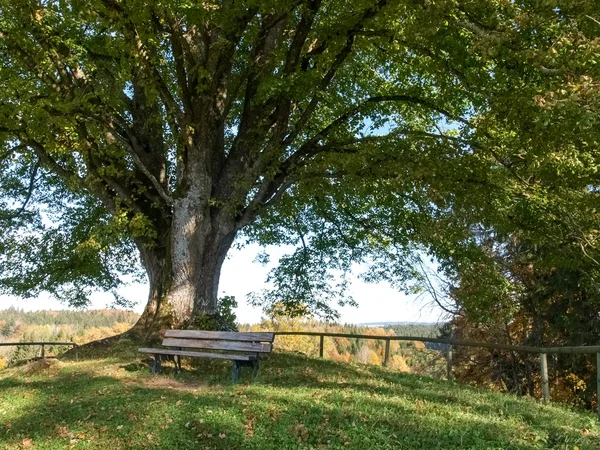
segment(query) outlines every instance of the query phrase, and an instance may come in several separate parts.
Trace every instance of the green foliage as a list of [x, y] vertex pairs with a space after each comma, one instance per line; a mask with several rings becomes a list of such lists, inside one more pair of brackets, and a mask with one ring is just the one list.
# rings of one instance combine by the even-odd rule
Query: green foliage
[[[253, 298], [269, 307], [276, 303], [303, 304], [327, 318], [335, 318], [334, 303], [345, 296], [345, 273], [360, 264], [368, 281], [386, 280], [409, 291], [419, 279], [420, 254], [434, 258], [447, 278], [470, 280], [473, 305], [483, 296], [489, 301], [471, 310], [483, 317], [487, 309], [508, 305], [513, 288], [483, 249], [481, 234], [493, 233], [502, 241], [517, 233], [534, 246], [556, 241], [578, 247], [597, 261], [598, 236], [599, 110], [600, 9], [594, 1], [371, 1], [241, 1], [230, 4], [181, 1], [66, 1], [1, 0], [0, 5], [0, 231], [1, 292], [29, 296], [44, 290], [78, 304], [85, 303], [91, 289], [116, 290], [122, 272], [135, 271], [134, 251], [155, 252], [166, 262], [174, 232], [172, 219], [180, 205], [197, 206], [193, 214], [199, 224], [210, 215], [210, 226], [194, 235], [208, 240], [239, 235], [262, 244], [290, 244], [298, 247], [270, 275], [274, 288]], [[200, 249], [207, 242], [196, 242], [189, 248]]]
[[548, 449], [593, 449], [600, 447], [600, 429], [594, 414], [555, 405], [545, 406], [536, 401], [395, 372], [378, 367], [344, 364], [287, 354], [274, 354], [262, 364], [260, 374], [252, 382], [246, 377], [241, 384], [230, 385], [230, 363], [207, 360], [199, 367], [175, 376], [166, 363], [163, 376], [153, 377], [148, 370], [127, 371], [138, 358], [122, 347], [117, 356], [96, 357], [84, 362], [68, 362], [54, 371], [26, 376], [14, 369], [0, 374], [0, 412], [3, 418], [2, 443], [12, 449], [26, 446], [29, 439], [34, 448], [59, 449], [76, 444], [90, 449], [159, 447], [163, 448], [262, 449], [274, 450], [327, 448], [336, 449], [501, 449], [521, 450]]
[[[89, 296], [95, 289], [113, 293], [116, 306], [130, 307], [126, 300], [117, 294], [117, 289], [123, 285], [122, 276], [129, 275], [139, 279], [141, 272], [132, 242], [122, 235], [123, 229], [93, 198], [72, 195], [63, 189], [57, 190], [52, 186], [40, 186], [42, 190], [48, 189], [44, 194], [49, 205], [36, 204], [29, 210], [32, 221], [26, 224], [13, 220], [3, 223], [0, 233], [0, 252], [3, 270], [0, 279], [0, 291], [26, 298], [36, 298], [43, 290], [73, 307], [85, 307], [89, 302]], [[54, 195], [47, 195], [49, 190]]]
[[236, 327], [237, 318], [235, 314], [235, 309], [238, 305], [236, 300], [234, 296], [225, 296], [218, 299], [218, 312], [222, 320], [227, 324], [233, 327]]
[[[457, 306], [459, 313], [452, 321], [449, 333], [467, 340], [496, 342], [539, 347], [596, 345], [600, 339], [600, 287], [598, 283], [598, 265], [581, 246], [555, 242], [542, 245], [529, 242], [516, 235], [508, 242], [494, 242], [492, 238], [488, 239], [489, 261], [510, 287], [500, 301], [485, 291], [473, 298], [473, 278], [459, 278], [450, 295]], [[530, 375], [537, 373], [539, 362], [536, 355], [530, 355], [460, 349], [458, 355], [457, 374], [463, 379], [525, 394], [540, 390], [539, 379]], [[553, 397], [591, 408], [596, 406], [596, 372], [595, 355], [559, 355], [549, 359]], [[477, 277], [479, 283], [486, 279], [485, 275]], [[485, 306], [496, 303], [494, 307]]]
[[233, 331], [238, 331], [237, 320], [234, 309], [238, 306], [234, 296], [225, 296], [218, 299], [217, 308], [218, 306], [217, 313], [212, 315], [206, 314], [199, 314], [189, 319], [184, 323], [183, 328], [197, 329], [202, 330]]
[[[253, 306], [262, 306], [265, 311], [271, 313], [274, 309], [278, 309], [278, 313], [294, 317], [305, 315], [309, 311], [313, 311], [326, 320], [334, 320], [340, 316], [331, 304], [334, 303], [338, 306], [351, 305], [357, 306], [353, 299], [345, 293], [349, 285], [345, 275], [349, 270], [340, 259], [331, 258], [322, 252], [306, 248], [302, 248], [290, 255], [283, 256], [280, 260], [277, 268], [271, 271], [266, 281], [272, 284], [274, 288], [249, 294], [248, 298]], [[338, 278], [332, 272], [337, 269]]]

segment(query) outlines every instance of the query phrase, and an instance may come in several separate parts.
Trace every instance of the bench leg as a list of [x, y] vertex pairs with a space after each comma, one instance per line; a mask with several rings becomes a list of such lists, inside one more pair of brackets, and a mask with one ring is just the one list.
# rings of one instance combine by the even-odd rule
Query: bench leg
[[259, 367], [259, 360], [256, 360], [252, 361], [252, 370], [253, 378], [257, 376], [258, 375]]
[[161, 356], [157, 354], [158, 355], [154, 355], [154, 360], [152, 368], [152, 374], [156, 375], [157, 374], [160, 372], [161, 366]]
[[232, 381], [235, 383], [239, 381], [240, 374], [241, 370], [241, 367], [238, 361], [237, 360], [233, 360], [232, 373]]
[[[175, 372], [177, 373], [181, 372], [181, 356], [179, 355], [174, 355], [173, 359], [175, 364]], [[175, 348], [178, 350], [184, 350], [180, 347]]]

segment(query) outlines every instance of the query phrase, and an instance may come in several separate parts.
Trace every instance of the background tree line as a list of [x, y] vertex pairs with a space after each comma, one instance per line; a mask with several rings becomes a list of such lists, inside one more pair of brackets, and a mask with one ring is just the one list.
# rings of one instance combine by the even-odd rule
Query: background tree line
[[[258, 324], [240, 326], [240, 331], [305, 331], [380, 336], [410, 335], [420, 337], [434, 337], [440, 334], [440, 325], [432, 324], [407, 324], [379, 327], [364, 326], [323, 322], [315, 319], [310, 314], [289, 317], [284, 309], [274, 308], [268, 312]], [[445, 358], [439, 350], [427, 347], [423, 342], [417, 341], [391, 341], [388, 366], [397, 370], [438, 377], [445, 376]], [[338, 337], [326, 337], [324, 343], [324, 358], [338, 362], [380, 365], [383, 364], [385, 356], [385, 340]], [[314, 357], [319, 356], [319, 337], [311, 336], [280, 335], [276, 337], [274, 345], [276, 350], [302, 353]]]
[[[57, 310], [25, 311], [11, 307], [0, 311], [0, 342], [34, 342], [38, 341], [57, 342], [74, 342], [78, 344], [82, 344], [125, 332], [137, 321], [139, 315], [131, 311], [114, 309], [92, 310], [85, 311]], [[0, 347], [0, 367], [17, 361], [29, 359], [38, 356], [40, 349], [36, 346]], [[48, 346], [45, 352], [50, 355], [60, 353], [67, 348]]]
[[[125, 332], [140, 316], [130, 311], [105, 309], [101, 310], [75, 311], [66, 310], [30, 312], [12, 308], [0, 311], [0, 342], [70, 341], [82, 344]], [[406, 324], [383, 327], [373, 327], [322, 322], [306, 316], [292, 318], [278, 312], [272, 312], [264, 317], [258, 325], [239, 325], [240, 331], [318, 331], [379, 336], [410, 335], [428, 337], [439, 335], [439, 325]], [[391, 342], [389, 366], [398, 370], [441, 377], [445, 372], [443, 357], [438, 350], [428, 349], [422, 342], [396, 342]], [[328, 338], [325, 342], [325, 356], [329, 359], [342, 362], [380, 365], [384, 362], [385, 341], [350, 338]], [[310, 356], [319, 356], [319, 338], [304, 336], [277, 336], [275, 343], [276, 350], [281, 351], [301, 352]], [[34, 346], [0, 347], [0, 366], [39, 356], [39, 347]], [[67, 348], [46, 346], [47, 354], [59, 354]], [[229, 307], [224, 307], [223, 315], [236, 320]], [[229, 297], [223, 302], [235, 306], [233, 299]]]

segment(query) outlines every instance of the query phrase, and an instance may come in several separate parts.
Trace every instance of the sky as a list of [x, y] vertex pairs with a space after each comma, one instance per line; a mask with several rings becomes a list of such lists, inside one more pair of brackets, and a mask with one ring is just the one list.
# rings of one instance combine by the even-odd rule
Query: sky
[[[414, 296], [408, 296], [390, 287], [387, 283], [369, 284], [354, 277], [349, 293], [358, 302], [358, 307], [345, 307], [337, 309], [341, 315], [339, 323], [403, 322], [436, 322], [443, 319], [443, 312], [438, 308], [432, 306], [430, 300], [426, 298], [418, 299]], [[263, 313], [260, 308], [250, 306], [246, 301], [246, 294], [264, 289], [269, 270], [289, 248], [277, 247], [270, 247], [266, 249], [272, 263], [266, 266], [253, 262], [256, 256], [262, 249], [257, 245], [249, 245], [243, 248], [231, 250], [223, 266], [218, 295], [234, 295], [238, 303], [236, 313], [239, 323], [258, 323]], [[43, 295], [38, 298], [25, 300], [14, 297], [0, 296], [0, 310], [12, 306], [27, 310], [54, 309], [66, 309], [66, 305]], [[135, 312], [143, 311], [148, 292], [147, 284], [131, 284], [121, 289], [119, 293], [129, 300], [136, 301]], [[92, 295], [90, 308], [104, 308], [110, 305], [113, 299], [110, 294], [98, 293]]]

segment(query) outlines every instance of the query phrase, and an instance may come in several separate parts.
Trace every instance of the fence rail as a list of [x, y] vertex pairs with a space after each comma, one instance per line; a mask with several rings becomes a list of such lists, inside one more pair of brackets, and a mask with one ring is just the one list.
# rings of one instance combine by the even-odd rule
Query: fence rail
[[0, 343], [0, 347], [3, 346], [24, 346], [22, 345], [28, 346], [37, 345], [41, 346], [41, 352], [40, 357], [43, 358], [45, 357], [45, 346], [70, 346], [77, 347], [78, 345], [73, 342], [19, 342], [15, 343]]
[[493, 349], [538, 354], [540, 358], [540, 372], [542, 387], [543, 399], [545, 403], [550, 402], [550, 395], [547, 358], [547, 354], [596, 354], [597, 364], [597, 400], [598, 416], [600, 420], [600, 346], [533, 347], [470, 341], [462, 341], [447, 339], [410, 336], [382, 336], [358, 334], [314, 332], [281, 331], [273, 334], [278, 335], [312, 336], [319, 337], [319, 357], [324, 358], [324, 337], [339, 337], [355, 339], [385, 340], [384, 367], [389, 364], [390, 341], [416, 341], [448, 345], [446, 349], [442, 351], [446, 354], [447, 372], [448, 381], [452, 379], [452, 349], [456, 346], [461, 346]]

